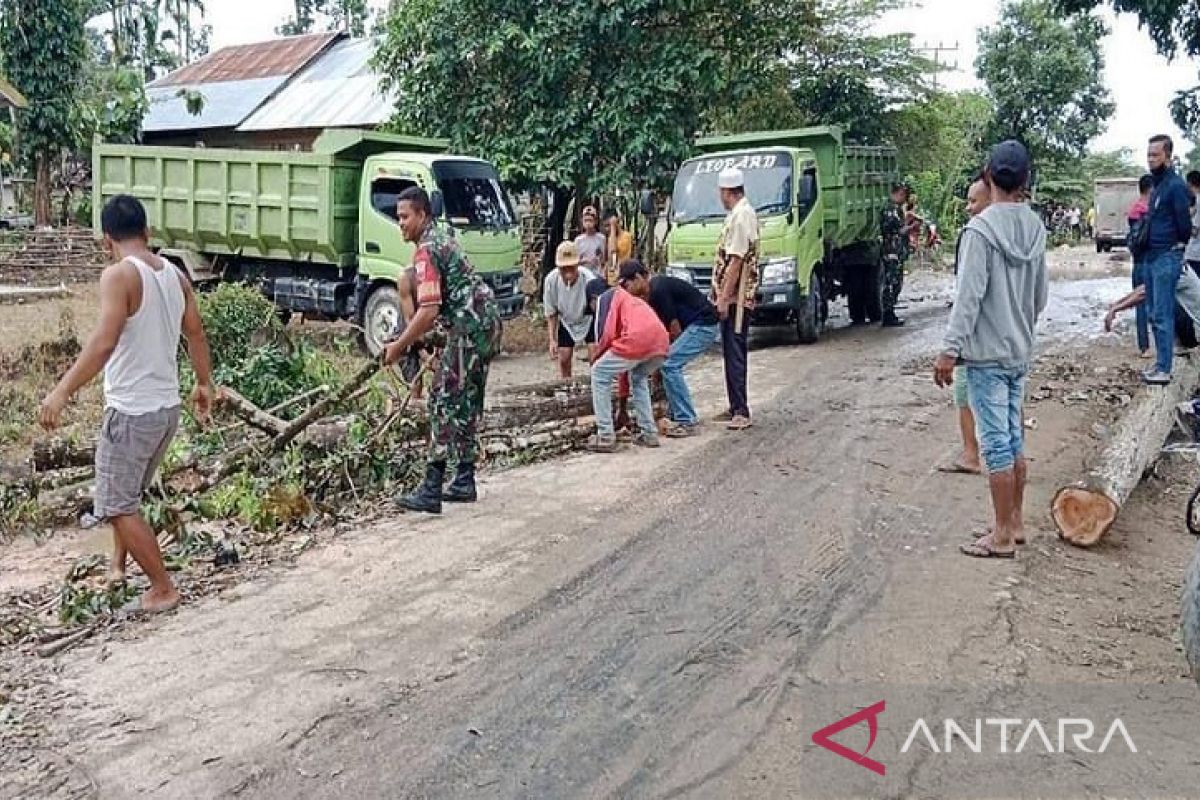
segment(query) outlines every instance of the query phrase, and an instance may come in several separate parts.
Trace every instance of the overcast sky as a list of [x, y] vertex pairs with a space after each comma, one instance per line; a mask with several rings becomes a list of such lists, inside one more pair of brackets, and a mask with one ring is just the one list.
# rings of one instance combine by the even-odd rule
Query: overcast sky
[[[1094, 144], [1094, 149], [1131, 148], [1140, 159], [1149, 135], [1165, 131], [1179, 137], [1167, 107], [1175, 92], [1199, 83], [1200, 65], [1184, 58], [1171, 65], [1157, 55], [1147, 33], [1138, 30], [1135, 17], [1125, 16], [1115, 20], [1108, 16], [1113, 32], [1106, 42], [1106, 81], [1118, 106], [1105, 135]], [[943, 58], [957, 63], [959, 70], [943, 77], [952, 89], [977, 87], [973, 65], [977, 53], [976, 34], [979, 27], [994, 24], [1001, 0], [923, 0], [922, 6], [898, 12], [886, 22], [887, 29], [913, 32], [919, 45], [959, 45], [958, 53], [945, 54]], [[207, 18], [213, 27], [212, 48], [269, 39], [274, 36], [274, 28], [286, 18], [294, 6], [290, 0], [207, 0]], [[371, 0], [374, 7], [386, 5], [385, 0]]]

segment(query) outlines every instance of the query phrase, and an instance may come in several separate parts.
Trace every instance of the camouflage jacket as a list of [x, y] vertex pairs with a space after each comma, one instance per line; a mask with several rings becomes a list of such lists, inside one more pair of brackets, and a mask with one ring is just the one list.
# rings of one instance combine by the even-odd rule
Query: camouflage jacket
[[457, 241], [432, 224], [425, 232], [414, 255], [414, 265], [418, 278], [417, 301], [420, 306], [436, 305], [439, 311], [438, 328], [445, 334], [472, 334], [492, 330], [499, 318], [499, 312], [492, 290], [474, 270]]

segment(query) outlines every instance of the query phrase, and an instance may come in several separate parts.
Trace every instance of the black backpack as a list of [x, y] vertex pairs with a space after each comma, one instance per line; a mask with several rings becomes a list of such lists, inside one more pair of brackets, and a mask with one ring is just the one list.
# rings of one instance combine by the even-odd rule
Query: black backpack
[[1137, 220], [1131, 220], [1127, 237], [1127, 247], [1133, 258], [1139, 258], [1148, 252], [1150, 244], [1150, 224], [1154, 206], [1154, 196], [1150, 195], [1147, 212]]

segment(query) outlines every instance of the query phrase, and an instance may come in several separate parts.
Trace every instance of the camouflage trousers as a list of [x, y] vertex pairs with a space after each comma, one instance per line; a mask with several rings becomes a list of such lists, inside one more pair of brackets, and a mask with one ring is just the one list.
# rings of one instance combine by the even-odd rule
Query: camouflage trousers
[[882, 270], [882, 306], [885, 314], [893, 314], [903, 286], [904, 272], [904, 263], [898, 256], [884, 256]]
[[500, 319], [496, 317], [473, 330], [449, 332], [433, 376], [429, 399], [430, 435], [429, 462], [476, 462], [478, 454], [478, 436], [483, 414], [486, 385], [490, 362], [500, 348], [501, 332]]

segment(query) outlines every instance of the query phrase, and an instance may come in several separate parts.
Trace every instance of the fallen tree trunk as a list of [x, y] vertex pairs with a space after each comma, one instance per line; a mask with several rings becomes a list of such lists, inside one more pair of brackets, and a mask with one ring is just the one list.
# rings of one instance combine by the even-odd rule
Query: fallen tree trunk
[[1083, 479], [1076, 484], [1059, 488], [1052, 501], [1051, 513], [1061, 538], [1071, 544], [1082, 547], [1094, 546], [1113, 525], [1121, 508], [1146, 471], [1155, 463], [1173, 424], [1176, 404], [1191, 398], [1200, 380], [1200, 359], [1177, 358], [1173, 381], [1169, 386], [1144, 388], [1114, 426], [1107, 444], [1094, 460]]

